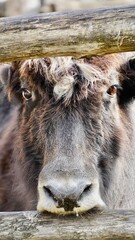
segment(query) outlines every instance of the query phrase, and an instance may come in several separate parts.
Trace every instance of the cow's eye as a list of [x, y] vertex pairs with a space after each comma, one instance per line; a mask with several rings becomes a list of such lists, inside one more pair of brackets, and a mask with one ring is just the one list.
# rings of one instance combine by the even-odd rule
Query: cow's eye
[[116, 85], [112, 85], [108, 88], [107, 93], [112, 96], [116, 94], [119, 89], [120, 91], [121, 87], [119, 85], [115, 84]]
[[25, 88], [20, 89], [22, 90], [22, 95], [24, 99], [28, 101], [29, 100], [32, 98], [32, 95], [31, 91]]

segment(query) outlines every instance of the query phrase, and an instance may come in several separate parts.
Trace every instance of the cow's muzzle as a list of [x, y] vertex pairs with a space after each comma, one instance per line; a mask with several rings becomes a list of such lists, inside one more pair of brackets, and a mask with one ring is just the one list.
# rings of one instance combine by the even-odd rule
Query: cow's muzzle
[[100, 209], [102, 209], [105, 205], [100, 196], [99, 191], [99, 186], [98, 181], [94, 181], [93, 183], [89, 182], [88, 179], [81, 179], [67, 178], [63, 179], [59, 178], [52, 178], [52, 179], [45, 182], [39, 179], [38, 189], [39, 197], [38, 205], [37, 207], [38, 211], [42, 212], [46, 211], [54, 213], [71, 213], [76, 212], [74, 213], [84, 212], [96, 207]]

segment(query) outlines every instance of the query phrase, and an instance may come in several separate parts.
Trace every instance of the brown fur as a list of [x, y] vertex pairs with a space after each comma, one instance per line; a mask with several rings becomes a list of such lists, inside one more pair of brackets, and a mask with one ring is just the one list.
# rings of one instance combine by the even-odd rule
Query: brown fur
[[[129, 63], [124, 54], [116, 54], [108, 56], [77, 60], [69, 57], [58, 58], [38, 59], [16, 62], [12, 63], [12, 73], [10, 79], [5, 85], [5, 91], [13, 105], [12, 109], [8, 112], [9, 118], [2, 127], [0, 138], [0, 211], [19, 210], [26, 210], [35, 209], [37, 204], [37, 187], [39, 175], [44, 166], [48, 166], [51, 162], [57, 152], [57, 148], [61, 149], [61, 144], [57, 143], [53, 137], [55, 130], [57, 119], [62, 119], [62, 126], [64, 126], [64, 119], [69, 119], [68, 121], [72, 123], [76, 117], [86, 126], [87, 146], [89, 150], [101, 146], [97, 141], [102, 142], [102, 150], [105, 155], [111, 154], [113, 160], [106, 162], [105, 156], [100, 156], [100, 160], [99, 164], [101, 172], [99, 177], [101, 185], [101, 194], [103, 199], [110, 208], [120, 207], [120, 203], [116, 204], [113, 201], [113, 197], [108, 196], [111, 183], [113, 169], [119, 156], [123, 159], [124, 153], [123, 146], [127, 146], [129, 150], [132, 163], [133, 159], [132, 144], [131, 138], [134, 139], [133, 132], [135, 128], [134, 124], [127, 111], [128, 105], [135, 96], [135, 83], [134, 85], [135, 72], [134, 65]], [[119, 84], [120, 88], [117, 93], [117, 97], [115, 101], [115, 110], [108, 108], [109, 100], [104, 99], [105, 105], [103, 110], [102, 104], [103, 92], [106, 93], [108, 88], [114, 84]], [[22, 96], [22, 92], [21, 88], [28, 88], [33, 93], [32, 100], [26, 101]], [[71, 141], [70, 133], [69, 135], [65, 129], [65, 136]], [[68, 156], [69, 152], [65, 148], [65, 155]], [[102, 132], [99, 126], [99, 120], [102, 125]], [[127, 206], [126, 203], [122, 203], [122, 207]], [[108, 117], [105, 108], [109, 112]], [[116, 110], [116, 115], [112, 112]], [[95, 152], [93, 156], [95, 157], [97, 153]], [[134, 205], [129, 204], [130, 208]], [[66, 127], [69, 126], [67, 121]]]

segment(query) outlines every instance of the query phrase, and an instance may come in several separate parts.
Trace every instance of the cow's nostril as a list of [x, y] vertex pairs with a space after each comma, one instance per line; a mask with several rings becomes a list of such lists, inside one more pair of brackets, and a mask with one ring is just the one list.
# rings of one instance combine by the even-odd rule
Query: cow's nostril
[[84, 189], [80, 195], [79, 198], [80, 199], [83, 197], [87, 196], [90, 192], [92, 188], [92, 184], [87, 184], [84, 188]]
[[54, 199], [56, 202], [57, 199], [54, 195], [49, 188], [44, 186], [43, 188], [45, 193], [50, 197]]
[[81, 194], [86, 193], [87, 194], [91, 189], [92, 188], [92, 184], [88, 184], [84, 189], [83, 193]]

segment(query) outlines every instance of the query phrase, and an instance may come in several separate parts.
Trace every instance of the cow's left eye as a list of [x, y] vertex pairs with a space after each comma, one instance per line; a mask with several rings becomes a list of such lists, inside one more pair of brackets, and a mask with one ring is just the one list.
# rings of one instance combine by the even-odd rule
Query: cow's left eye
[[22, 95], [24, 99], [28, 101], [29, 100], [32, 98], [32, 94], [31, 91], [25, 88], [22, 88]]
[[115, 84], [116, 85], [112, 85], [108, 88], [107, 93], [112, 96], [116, 94], [119, 89], [121, 89], [121, 87], [119, 85]]

